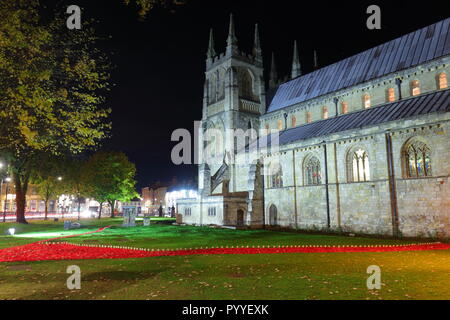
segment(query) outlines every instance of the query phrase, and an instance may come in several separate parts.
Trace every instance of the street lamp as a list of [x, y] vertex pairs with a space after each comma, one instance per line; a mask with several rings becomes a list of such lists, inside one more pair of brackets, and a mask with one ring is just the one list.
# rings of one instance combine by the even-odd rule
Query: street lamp
[[[9, 190], [9, 181], [10, 183], [12, 179], [10, 177], [6, 177], [5, 179], [6, 183], [6, 190], [4, 206], [3, 217], [3, 222], [6, 222], [6, 213], [7, 199]], [[2, 182], [3, 184], [3, 181]]]

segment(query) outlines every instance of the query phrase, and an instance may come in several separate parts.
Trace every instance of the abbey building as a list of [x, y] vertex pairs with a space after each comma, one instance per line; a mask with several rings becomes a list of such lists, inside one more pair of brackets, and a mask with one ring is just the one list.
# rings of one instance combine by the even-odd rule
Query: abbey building
[[[222, 140], [204, 139], [199, 151], [203, 160], [206, 152], [216, 161], [203, 161], [199, 166], [199, 190], [197, 199], [183, 199], [177, 206], [184, 223], [195, 225], [214, 225], [256, 228], [273, 227], [415, 237], [450, 237], [450, 93], [448, 87], [450, 68], [450, 45], [449, 18], [303, 76], [295, 44], [291, 79], [283, 83], [278, 81], [274, 62], [271, 67], [269, 86], [265, 84], [262, 52], [256, 25], [253, 53], [240, 52], [232, 17], [225, 53], [216, 54], [212, 32], [207, 57], [201, 135], [213, 128], [225, 134]], [[228, 130], [251, 130], [258, 134], [247, 136], [244, 149], [236, 147], [236, 139]], [[277, 136], [276, 148], [270, 143], [272, 134]]]

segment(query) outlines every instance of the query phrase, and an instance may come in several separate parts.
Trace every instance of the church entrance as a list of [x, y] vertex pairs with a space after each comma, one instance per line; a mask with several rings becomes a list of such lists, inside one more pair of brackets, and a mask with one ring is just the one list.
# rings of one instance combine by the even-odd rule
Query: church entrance
[[243, 226], [244, 224], [244, 211], [242, 210], [238, 210], [237, 213], [237, 226]]
[[269, 209], [269, 222], [271, 226], [276, 226], [277, 224], [277, 208], [276, 206], [272, 204]]

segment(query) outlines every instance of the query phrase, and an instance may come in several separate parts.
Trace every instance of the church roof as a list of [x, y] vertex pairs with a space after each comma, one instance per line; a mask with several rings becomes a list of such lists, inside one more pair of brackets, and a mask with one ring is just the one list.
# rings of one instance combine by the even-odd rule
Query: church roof
[[449, 29], [450, 17], [439, 22], [368, 50], [290, 81], [280, 86], [268, 109], [268, 113], [327, 94], [365, 82], [395, 72], [421, 64], [446, 55], [450, 53], [450, 33]]
[[[297, 141], [324, 136], [348, 130], [360, 129], [361, 128], [404, 119], [426, 114], [437, 112], [450, 112], [450, 89], [445, 90], [410, 98], [387, 104], [343, 115], [325, 120], [315, 122], [287, 130], [283, 131], [279, 133], [279, 145], [285, 145]], [[265, 147], [265, 143], [271, 140], [263, 137], [260, 141], [260, 147]]]

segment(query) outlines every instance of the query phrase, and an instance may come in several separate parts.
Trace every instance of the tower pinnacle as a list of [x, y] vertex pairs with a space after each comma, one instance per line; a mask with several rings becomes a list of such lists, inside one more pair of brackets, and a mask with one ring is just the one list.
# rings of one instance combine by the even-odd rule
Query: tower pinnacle
[[210, 32], [209, 45], [207, 53], [207, 57], [208, 59], [212, 59], [216, 54], [214, 43], [213, 29], [211, 28]]
[[270, 76], [269, 87], [271, 88], [275, 88], [278, 84], [278, 77], [276, 65], [275, 61], [275, 57], [274, 53], [272, 53], [272, 57], [271, 66]]
[[238, 41], [235, 32], [235, 28], [233, 15], [231, 12], [230, 16], [229, 35], [228, 34], [227, 45], [227, 53], [231, 54], [237, 51], [237, 47]]
[[254, 43], [253, 54], [255, 58], [256, 61], [262, 63], [262, 51], [260, 41], [258, 24], [256, 24], [255, 27], [255, 34]]
[[297, 41], [294, 41], [294, 45], [293, 62], [292, 67], [291, 78], [293, 79], [302, 75], [301, 67], [298, 50]]

